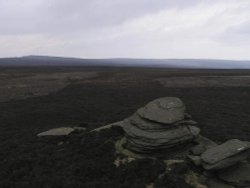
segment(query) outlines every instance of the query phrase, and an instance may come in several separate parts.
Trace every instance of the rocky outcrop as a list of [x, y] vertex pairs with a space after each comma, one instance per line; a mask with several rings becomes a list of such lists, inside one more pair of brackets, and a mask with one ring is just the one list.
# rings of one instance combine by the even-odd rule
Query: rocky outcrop
[[144, 107], [137, 110], [135, 114], [128, 118], [123, 121], [123, 128], [126, 134], [127, 142], [126, 147], [131, 150], [140, 153], [150, 153], [156, 150], [169, 149], [188, 143], [195, 139], [199, 135], [200, 129], [192, 125], [197, 123], [189, 118], [191, 117], [185, 114], [186, 107], [180, 99], [173, 97], [166, 97], [157, 99], [149, 103]]
[[[250, 187], [250, 163], [246, 160], [248, 155], [247, 153], [250, 146], [250, 142], [242, 141], [235, 139], [229, 140], [224, 143], [219, 145], [213, 141], [205, 137], [200, 135], [200, 129], [194, 125], [198, 125], [187, 112], [184, 104], [180, 99], [173, 97], [160, 98], [148, 103], [146, 106], [139, 109], [131, 116], [122, 121], [116, 122], [93, 130], [87, 133], [102, 131], [106, 129], [114, 128], [123, 129], [125, 134], [121, 139], [115, 143], [117, 158], [113, 164], [118, 167], [127, 163], [131, 160], [148, 157], [153, 158], [158, 157], [160, 152], [160, 157], [166, 164], [166, 172], [171, 172], [173, 164], [182, 163], [189, 166], [193, 164], [199, 168], [189, 168], [190, 172], [185, 177], [186, 182], [195, 187], [225, 188], [244, 187]], [[66, 136], [74, 132], [85, 131], [85, 128], [79, 127], [69, 128], [71, 127], [63, 127], [54, 129], [38, 134], [39, 137], [44, 136]], [[197, 171], [197, 175], [191, 171], [194, 169]], [[59, 147], [64, 142], [58, 142]], [[190, 163], [185, 160], [193, 161]], [[195, 181], [199, 179], [202, 182]], [[122, 156], [128, 157], [127, 159]]]
[[203, 167], [204, 171], [204, 174], [212, 174], [212, 177], [208, 176], [207, 179], [207, 183], [209, 187], [228, 187], [241, 186], [243, 187], [250, 186], [250, 167], [249, 163], [244, 162], [247, 158], [247, 151], [250, 147], [249, 142], [242, 141], [235, 139], [230, 140], [220, 145], [205, 137], [200, 135], [200, 129], [194, 125], [197, 124], [190, 115], [186, 113], [186, 107], [180, 99], [173, 97], [166, 97], [157, 99], [147, 104], [146, 106], [139, 109], [130, 117], [119, 123], [125, 132], [125, 137], [119, 142], [117, 142], [117, 149], [126, 155], [131, 155], [137, 158], [149, 157], [154, 156], [155, 153], [164, 151], [167, 155], [166, 158], [169, 156], [174, 157], [171, 159], [183, 159], [185, 158], [193, 162], [194, 165]]

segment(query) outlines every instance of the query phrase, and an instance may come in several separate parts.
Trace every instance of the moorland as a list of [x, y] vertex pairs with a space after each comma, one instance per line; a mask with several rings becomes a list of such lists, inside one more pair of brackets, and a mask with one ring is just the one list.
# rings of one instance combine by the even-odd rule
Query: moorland
[[[114, 150], [111, 142], [103, 142], [111, 136], [109, 131], [105, 132], [97, 139], [93, 139], [93, 135], [87, 136], [83, 144], [81, 135], [73, 135], [68, 138], [44, 139], [37, 138], [37, 134], [52, 128], [77, 126], [84, 127], [88, 130], [121, 120], [131, 115], [137, 108], [158, 97], [173, 96], [181, 98], [186, 105], [188, 111], [198, 123], [203, 135], [219, 143], [232, 138], [237, 138], [243, 140], [250, 140], [250, 70], [179, 69], [161, 68], [123, 67], [93, 67], [89, 66], [73, 67], [46, 66], [26, 67], [13, 67], [1, 66], [0, 72], [0, 187], [120, 187], [142, 187], [146, 181], [155, 177], [161, 166], [160, 164], [153, 164], [149, 161], [141, 161], [120, 171], [109, 165], [111, 156], [110, 151]], [[152, 173], [145, 175], [143, 168], [151, 168]], [[114, 130], [112, 134], [119, 135], [121, 130]], [[99, 148], [98, 143], [107, 143]], [[67, 144], [57, 145], [62, 141]], [[134, 171], [138, 171], [136, 179]]]

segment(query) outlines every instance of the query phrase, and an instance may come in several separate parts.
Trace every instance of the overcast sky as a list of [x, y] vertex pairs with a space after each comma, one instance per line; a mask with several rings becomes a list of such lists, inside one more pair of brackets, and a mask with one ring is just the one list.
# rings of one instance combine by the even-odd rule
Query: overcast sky
[[191, 58], [236, 59], [250, 59], [250, 0], [70, 0], [0, 0], [0, 57], [6, 57], [30, 55], [40, 55], [63, 56], [89, 58], [126, 57], [149, 58]]

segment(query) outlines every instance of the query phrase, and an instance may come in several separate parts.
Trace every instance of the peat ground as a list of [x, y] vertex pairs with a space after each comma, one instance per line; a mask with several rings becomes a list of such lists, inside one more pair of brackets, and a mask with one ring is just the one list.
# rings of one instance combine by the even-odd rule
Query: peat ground
[[[120, 120], [132, 114], [137, 108], [158, 97], [171, 96], [180, 97], [186, 105], [188, 111], [198, 123], [202, 131], [201, 134], [219, 142], [232, 138], [237, 138], [243, 140], [250, 140], [250, 90], [249, 83], [241, 84], [240, 79], [238, 85], [228, 86], [223, 85], [219, 88], [217, 82], [216, 87], [203, 85], [196, 88], [194, 82], [191, 86], [179, 87], [168, 87], [159, 83], [155, 79], [173, 77], [219, 76], [224, 75], [229, 76], [250, 75], [250, 71], [211, 71], [171, 70], [104, 68], [87, 68], [88, 72], [97, 72], [98, 76], [85, 79], [81, 78], [72, 81], [63, 88], [47, 95], [31, 97], [19, 100], [14, 99], [0, 103], [0, 187], [104, 187], [139, 187], [143, 187], [159, 174], [162, 166], [159, 161], [139, 161], [124, 169], [116, 168], [112, 163], [114, 159], [113, 150], [113, 139], [120, 136], [120, 132], [116, 130], [100, 133], [100, 135], [93, 135], [73, 134], [69, 138], [47, 139], [38, 139], [35, 134], [52, 128], [66, 126], [81, 126], [91, 129]], [[42, 69], [28, 71], [23, 69], [12, 71], [11, 69], [1, 70], [11, 74], [30, 73], [34, 74], [38, 72], [67, 72], [67, 69], [53, 70]], [[148, 169], [155, 169], [149, 174], [143, 174], [143, 166]], [[68, 71], [86, 72], [84, 68], [73, 68]], [[64, 144], [58, 145], [62, 140]], [[136, 170], [137, 174], [131, 175]], [[179, 186], [173, 184], [173, 188]]]

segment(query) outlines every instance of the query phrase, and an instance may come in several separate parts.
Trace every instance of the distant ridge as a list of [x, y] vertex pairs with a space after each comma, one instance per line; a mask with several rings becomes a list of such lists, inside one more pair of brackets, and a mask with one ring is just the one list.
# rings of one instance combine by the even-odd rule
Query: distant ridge
[[63, 57], [41, 56], [32, 55], [30, 56], [19, 57], [7, 58], [0, 58], [0, 66], [101, 66], [124, 67], [153, 67], [164, 68], [197, 69], [250, 69], [250, 61], [234, 60], [227, 60], [205, 59], [145, 59], [121, 58], [99, 59], [83, 59], [77, 58]]

